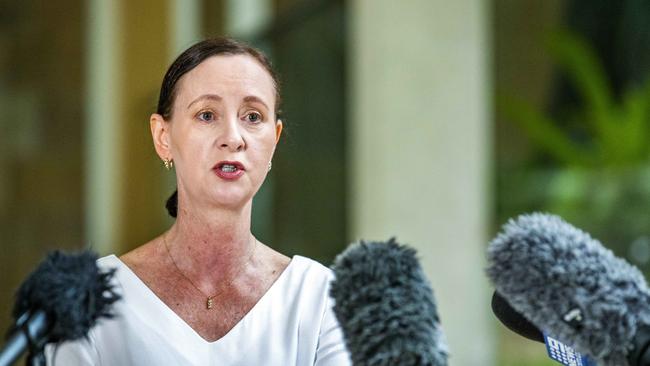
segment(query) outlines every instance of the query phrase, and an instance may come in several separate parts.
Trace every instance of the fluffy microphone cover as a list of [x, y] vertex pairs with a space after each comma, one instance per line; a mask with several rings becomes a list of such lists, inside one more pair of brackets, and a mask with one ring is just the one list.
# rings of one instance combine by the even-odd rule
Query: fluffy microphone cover
[[640, 271], [615, 255], [584, 232], [575, 228], [556, 216], [536, 213], [522, 216], [507, 223], [500, 234], [490, 244], [488, 251], [489, 267], [486, 272], [495, 285], [497, 291], [507, 299], [514, 309], [521, 313], [539, 328], [563, 342], [574, 346], [576, 350], [592, 356], [599, 364], [612, 365], [627, 365], [626, 357], [638, 328], [650, 324], [650, 295], [644, 278]]
[[392, 239], [387, 243], [360, 243], [352, 245], [337, 257], [332, 268], [335, 275], [330, 294], [335, 301], [334, 311], [342, 328], [347, 347], [354, 365], [398, 366], [419, 365], [442, 366], [447, 364], [447, 350], [440, 327], [433, 293], [417, 259], [415, 250], [398, 244]]
[[15, 320], [28, 310], [41, 309], [45, 311], [51, 324], [49, 342], [56, 342], [76, 339], [86, 336], [90, 328], [102, 317], [112, 317], [110, 306], [120, 298], [114, 291], [110, 283], [114, 270], [106, 272], [100, 271], [96, 264], [97, 255], [87, 251], [77, 254], [65, 254], [59, 251], [49, 253], [45, 260], [31, 273], [17, 292], [13, 313]]

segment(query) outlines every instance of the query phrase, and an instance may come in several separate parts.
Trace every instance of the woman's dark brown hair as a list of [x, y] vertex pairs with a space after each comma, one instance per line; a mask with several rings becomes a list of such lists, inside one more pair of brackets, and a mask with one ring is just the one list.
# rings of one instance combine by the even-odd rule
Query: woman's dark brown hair
[[[173, 106], [177, 90], [176, 85], [181, 77], [207, 59], [214, 56], [223, 55], [249, 55], [258, 61], [268, 72], [273, 79], [275, 90], [275, 112], [276, 118], [279, 118], [281, 101], [279, 80], [268, 58], [260, 51], [242, 42], [233, 39], [222, 37], [204, 40], [195, 44], [186, 50], [171, 64], [164, 77], [162, 84], [156, 113], [160, 114], [165, 120], [169, 121], [173, 113]], [[166, 207], [169, 213], [172, 217], [176, 217], [178, 204], [177, 199], [177, 189], [166, 202]]]

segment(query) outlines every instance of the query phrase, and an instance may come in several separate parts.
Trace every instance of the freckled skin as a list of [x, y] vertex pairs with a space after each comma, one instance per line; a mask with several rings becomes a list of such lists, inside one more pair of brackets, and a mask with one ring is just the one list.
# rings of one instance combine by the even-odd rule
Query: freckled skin
[[[247, 55], [221, 56], [208, 58], [181, 78], [178, 83], [171, 117], [167, 121], [155, 113], [150, 120], [154, 146], [161, 159], [173, 159], [178, 187], [178, 215], [175, 223], [167, 232], [119, 258], [166, 304], [205, 340], [214, 341], [222, 337], [245, 316], [288, 266], [290, 259], [254, 239], [250, 231], [252, 199], [264, 180], [282, 130], [282, 123], [275, 116], [275, 90], [271, 76], [255, 59]], [[219, 161], [238, 161], [246, 168], [240, 179], [230, 181], [220, 178], [213, 169]], [[206, 309], [206, 296], [215, 294], [213, 309]]]

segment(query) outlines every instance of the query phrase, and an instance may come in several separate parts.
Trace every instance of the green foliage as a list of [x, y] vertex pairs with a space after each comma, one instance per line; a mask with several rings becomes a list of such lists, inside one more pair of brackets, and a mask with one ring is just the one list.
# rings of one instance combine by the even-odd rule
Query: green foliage
[[[629, 89], [615, 96], [603, 68], [594, 51], [583, 39], [569, 32], [559, 32], [548, 37], [546, 47], [555, 62], [566, 74], [580, 96], [580, 103], [555, 119], [518, 97], [503, 94], [497, 98], [497, 107], [504, 117], [518, 125], [536, 148], [545, 152], [557, 165], [553, 167], [523, 166], [510, 171], [500, 172], [502, 179], [499, 186], [499, 195], [507, 198], [499, 201], [499, 217], [501, 221], [519, 213], [535, 210], [551, 212], [559, 215], [603, 241], [619, 256], [631, 255], [630, 246], [636, 241], [650, 237], [650, 215], [647, 209], [650, 205], [650, 84], [648, 80], [639, 87]], [[645, 259], [627, 257], [650, 275], [650, 263]]]
[[[614, 96], [603, 68], [591, 47], [582, 38], [568, 32], [558, 32], [549, 37], [547, 47], [553, 59], [567, 74], [579, 93], [583, 103], [582, 108], [574, 110], [570, 119], [561, 121], [554, 120], [535, 108], [530, 103], [511, 95], [501, 95], [497, 97], [497, 108], [507, 118], [520, 126], [535, 145], [542, 149], [560, 163], [572, 167], [598, 168], [607, 167], [615, 167], [647, 162], [650, 155], [650, 83], [646, 82], [643, 87], [627, 90], [618, 102]], [[572, 126], [583, 132], [586, 138], [576, 139]]]

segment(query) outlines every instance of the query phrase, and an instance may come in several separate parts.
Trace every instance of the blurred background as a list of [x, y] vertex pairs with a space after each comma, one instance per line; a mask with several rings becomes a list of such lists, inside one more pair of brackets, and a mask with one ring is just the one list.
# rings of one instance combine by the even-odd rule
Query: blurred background
[[0, 330], [9, 327], [14, 290], [48, 250], [91, 248], [103, 254], [121, 254], [151, 239], [172, 224], [163, 204], [174, 189], [174, 174], [165, 171], [152, 146], [148, 123], [166, 67], [184, 49], [202, 38], [230, 34], [267, 51], [281, 76], [285, 131], [269, 178], [256, 198], [253, 222], [256, 236], [284, 253], [309, 256], [327, 265], [348, 243], [360, 239], [385, 240], [392, 236], [417, 248], [435, 291], [444, 330], [451, 348], [451, 365], [554, 366], [543, 345], [527, 341], [503, 328], [491, 314], [489, 303], [492, 290], [484, 275], [486, 245], [509, 217], [535, 210], [555, 213], [601, 240], [617, 254], [650, 273], [650, 105], [650, 2], [642, 0], [407, 0], [130, 0], [0, 0], [0, 300]]

